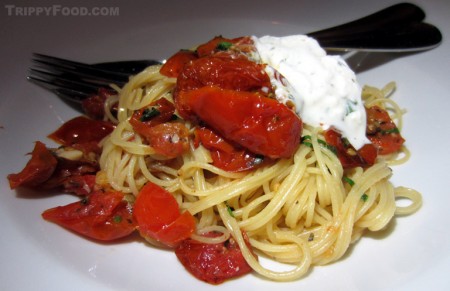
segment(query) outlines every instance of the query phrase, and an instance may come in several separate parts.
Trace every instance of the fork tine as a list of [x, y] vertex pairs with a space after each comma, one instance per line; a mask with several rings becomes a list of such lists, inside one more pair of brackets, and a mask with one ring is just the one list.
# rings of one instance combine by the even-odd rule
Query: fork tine
[[81, 79], [87, 79], [100, 84], [104, 85], [108, 85], [113, 83], [120, 86], [125, 84], [129, 79], [129, 75], [124, 73], [116, 72], [102, 69], [94, 67], [94, 66], [78, 62], [76, 62], [42, 54], [35, 53], [33, 54], [34, 58], [33, 61], [40, 67], [46, 70], [52, 71], [56, 73], [63, 74], [70, 74], [74, 76], [77, 76]]
[[30, 73], [27, 79], [32, 82], [45, 88], [53, 92], [57, 95], [68, 100], [79, 103], [89, 95], [97, 93], [99, 86], [90, 84], [83, 81], [79, 81], [71, 78], [67, 78], [61, 75], [58, 75], [47, 72], [34, 69], [30, 69]]
[[52, 64], [37, 60], [32, 60], [37, 63], [34, 67], [43, 71], [43, 70], [59, 75], [63, 75], [69, 78], [81, 80], [88, 82], [92, 84], [97, 84], [97, 86], [108, 86], [113, 83], [122, 86], [125, 82], [121, 80], [111, 78], [111, 77], [107, 78], [103, 75], [96, 75], [93, 71], [88, 72], [77, 69], [66, 67], [61, 66], [57, 64]]
[[34, 64], [29, 73], [28, 80], [49, 90], [61, 97], [67, 100], [78, 103], [85, 99], [90, 95], [97, 93], [99, 88], [104, 87], [109, 87], [112, 83], [122, 87], [129, 79], [129, 74], [102, 69], [95, 66], [63, 59], [42, 54], [34, 53], [32, 60]]
[[[43, 79], [47, 81], [52, 81], [55, 83], [62, 84], [65, 86], [70, 86], [74, 90], [76, 90], [89, 93], [89, 94], [97, 92], [100, 87], [104, 87], [109, 88], [111, 83], [102, 80], [86, 79], [82, 78], [77, 75], [73, 75], [69, 73], [59, 73], [52, 70], [43, 70], [39, 67], [32, 68], [29, 69], [29, 74], [31, 77]], [[120, 83], [116, 83], [117, 85], [122, 86]]]
[[57, 74], [50, 72], [46, 71], [42, 71], [34, 68], [30, 68], [30, 77], [35, 78], [40, 78], [44, 80], [51, 81], [56, 84], [56, 83], [69, 86], [75, 89], [74, 86], [84, 92], [97, 91], [99, 87], [99, 84], [95, 82], [91, 82], [84, 80], [78, 79], [66, 74]]
[[27, 79], [36, 84], [48, 89], [58, 96], [66, 100], [77, 103], [81, 103], [88, 95], [84, 92], [73, 90], [74, 89], [60, 87], [52, 86], [52, 83], [48, 81], [39, 79], [32, 77], [28, 77]]

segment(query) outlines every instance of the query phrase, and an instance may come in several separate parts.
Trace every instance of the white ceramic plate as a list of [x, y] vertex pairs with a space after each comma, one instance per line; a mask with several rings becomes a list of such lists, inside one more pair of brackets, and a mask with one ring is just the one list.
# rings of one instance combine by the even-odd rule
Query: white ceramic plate
[[[346, 0], [284, 1], [198, 1], [98, 1], [94, 4], [72, 1], [61, 4], [56, 1], [28, 1], [1, 7], [0, 30], [1, 83], [0, 90], [0, 219], [1, 223], [0, 258], [0, 290], [210, 290], [211, 286], [196, 280], [185, 271], [172, 252], [154, 249], [136, 241], [102, 244], [84, 239], [42, 219], [40, 215], [44, 209], [74, 201], [73, 197], [66, 195], [38, 197], [27, 191], [14, 192], [9, 189], [6, 178], [7, 174], [20, 171], [28, 159], [24, 154], [32, 150], [34, 140], [49, 142], [45, 136], [77, 113], [52, 94], [25, 81], [32, 51], [88, 62], [146, 58], [163, 59], [176, 51], [205, 41], [216, 35], [232, 36], [249, 35], [283, 35], [303, 33], [338, 24], [378, 10], [396, 2], [385, 0], [367, 2]], [[427, 52], [394, 58], [383, 64], [358, 74], [360, 83], [381, 86], [390, 81], [397, 81], [398, 88], [394, 98], [407, 111], [403, 133], [413, 157], [407, 165], [394, 168], [394, 184], [412, 187], [422, 192], [424, 200], [423, 208], [413, 216], [396, 218], [387, 230], [379, 234], [370, 234], [357, 243], [342, 260], [328, 266], [316, 267], [301, 280], [287, 283], [276, 283], [251, 275], [213, 287], [217, 290], [388, 290], [450, 289], [450, 230], [448, 223], [450, 158], [448, 152], [450, 144], [450, 122], [448, 116], [450, 105], [450, 44], [445, 37], [450, 31], [450, 1], [415, 1], [427, 12], [427, 20], [440, 27], [444, 35], [444, 43], [438, 48]], [[116, 16], [91, 16], [61, 15], [64, 8], [83, 7], [115, 7], [120, 13]], [[32, 7], [50, 7], [59, 11], [59, 15], [29, 15]], [[386, 59], [386, 55], [369, 55], [370, 60]]]

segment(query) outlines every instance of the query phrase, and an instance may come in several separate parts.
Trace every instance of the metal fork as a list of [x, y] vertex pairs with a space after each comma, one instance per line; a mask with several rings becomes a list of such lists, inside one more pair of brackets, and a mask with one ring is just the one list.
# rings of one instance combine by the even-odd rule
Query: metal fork
[[[441, 43], [442, 35], [436, 27], [423, 21], [425, 14], [419, 7], [408, 3], [401, 3], [384, 9], [375, 13], [345, 24], [307, 34], [317, 40], [327, 51], [344, 52], [348, 51], [369, 52], [414, 52], [432, 49]], [[115, 84], [121, 87], [129, 80], [129, 76], [135, 74], [150, 65], [159, 64], [161, 62], [154, 60], [122, 61], [96, 64], [90, 65], [41, 54], [33, 54], [33, 66], [27, 79], [50, 90], [62, 98], [79, 103], [88, 96], [96, 93], [100, 87], [107, 87], [111, 84]]]
[[104, 87], [109, 87], [112, 83], [122, 87], [128, 81], [130, 76], [139, 72], [151, 65], [160, 64], [160, 62], [154, 60], [138, 61], [131, 61], [104, 63], [91, 65], [46, 55], [43, 54], [33, 53], [33, 61], [34, 67], [30, 68], [29, 75], [27, 79], [53, 92], [58, 96], [70, 101], [76, 102], [80, 102], [90, 95], [97, 93], [99, 88]]

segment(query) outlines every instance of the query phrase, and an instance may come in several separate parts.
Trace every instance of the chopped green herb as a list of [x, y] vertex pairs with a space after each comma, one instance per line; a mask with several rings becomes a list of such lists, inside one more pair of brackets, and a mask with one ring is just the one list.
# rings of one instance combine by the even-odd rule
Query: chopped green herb
[[233, 210], [234, 212], [234, 208], [228, 205], [228, 203], [226, 203], [227, 210], [230, 216], [233, 217], [234, 217]]
[[344, 176], [343, 179], [343, 180], [349, 184], [350, 186], [354, 186], [355, 184], [355, 182], [351, 179], [348, 177]]
[[353, 111], [354, 113], [354, 110], [352, 106], [348, 103], [347, 102], [346, 112], [346, 116], [352, 113]]
[[355, 111], [354, 108], [357, 104], [357, 102], [355, 101], [348, 100], [346, 106], [346, 115], [348, 115]]
[[117, 215], [113, 217], [113, 221], [116, 223], [120, 223], [122, 220], [122, 216], [118, 215]]
[[301, 139], [301, 143], [311, 148], [312, 148], [311, 137], [312, 136], [303, 136]]
[[141, 122], [149, 121], [151, 119], [159, 115], [160, 113], [160, 112], [157, 108], [153, 107], [149, 108], [147, 108], [144, 110], [140, 119]]
[[310, 233], [309, 237], [308, 238], [309, 243], [310, 242], [314, 240], [314, 233]]
[[380, 132], [383, 134], [390, 134], [395, 133], [397, 134], [401, 132], [399, 130], [396, 126], [395, 128], [388, 130], [384, 130]]
[[363, 194], [361, 197], [361, 199], [364, 203], [365, 202], [368, 200], [368, 195], [367, 194]]
[[229, 49], [233, 44], [234, 43], [228, 42], [224, 42], [226, 41], [222, 42], [221, 42], [217, 44], [216, 49], [218, 50], [225, 51]]
[[311, 136], [309, 135], [305, 135], [303, 136], [302, 137], [302, 141], [307, 140], [311, 140]]
[[[333, 146], [332, 146], [325, 141], [320, 139], [318, 139], [317, 142], [324, 147], [331, 151], [335, 154], [337, 154], [337, 151], [335, 147]], [[311, 148], [312, 148], [312, 144], [311, 139], [312, 138], [310, 135], [306, 135], [301, 138], [301, 143]]]
[[309, 147], [312, 147], [312, 143], [309, 141], [311, 141], [311, 137], [310, 135], [306, 135], [302, 137], [301, 138], [301, 143], [304, 144]]

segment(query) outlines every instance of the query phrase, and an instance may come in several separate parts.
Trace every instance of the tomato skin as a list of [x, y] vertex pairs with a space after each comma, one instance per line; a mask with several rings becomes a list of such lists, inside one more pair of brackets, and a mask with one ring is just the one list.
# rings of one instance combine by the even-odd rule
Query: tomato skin
[[193, 216], [187, 211], [180, 213], [178, 204], [172, 194], [154, 183], [148, 182], [140, 191], [136, 199], [134, 206], [133, 214], [137, 223], [139, 232], [141, 236], [153, 239], [169, 247], [173, 247], [177, 245], [183, 240], [189, 237], [195, 231], [195, 221]]
[[[167, 158], [174, 158], [184, 153], [189, 147], [189, 130], [182, 123], [174, 122], [168, 122], [173, 119], [175, 111], [174, 105], [165, 98], [162, 98], [152, 103], [147, 107], [135, 112], [130, 119], [130, 123], [135, 131], [146, 139], [151, 146], [155, 149], [156, 153], [164, 156]], [[156, 110], [157, 114], [149, 119], [145, 118], [145, 110]]]
[[204, 127], [202, 128], [196, 128], [195, 132], [196, 142], [197, 144], [201, 143], [204, 147], [210, 151], [214, 166], [229, 172], [238, 172], [253, 169], [263, 164], [264, 157], [254, 154], [243, 148], [232, 144], [221, 137], [209, 129]]
[[95, 173], [99, 170], [98, 163], [94, 160], [88, 160], [83, 158], [79, 160], [71, 160], [59, 157], [49, 149], [41, 142], [36, 142], [31, 159], [20, 173], [7, 175], [10, 184], [11, 190], [21, 186], [31, 188], [38, 190], [50, 190], [59, 189], [67, 193], [73, 193], [77, 195], [87, 195], [94, 189], [95, 183]]
[[187, 239], [193, 233], [195, 229], [195, 219], [189, 211], [185, 211], [179, 215], [174, 221], [169, 224], [165, 226], [154, 234], [153, 238], [160, 242], [161, 242], [169, 247], [175, 247], [180, 244], [183, 240]]
[[20, 186], [34, 187], [45, 182], [51, 177], [55, 170], [57, 165], [57, 160], [52, 153], [46, 147], [42, 142], [37, 141], [33, 150], [31, 154], [31, 158], [26, 165], [22, 171], [16, 174], [12, 174], [8, 175], [9, 184], [11, 189], [14, 189]]
[[231, 43], [236, 50], [238, 51], [247, 53], [254, 49], [254, 44], [252, 38], [247, 36], [234, 38], [233, 39], [225, 38], [222, 36], [217, 36], [209, 41], [197, 47], [196, 51], [199, 57], [203, 57], [214, 54], [220, 53], [226, 51], [229, 53], [226, 48], [220, 47], [220, 43]]
[[[135, 129], [137, 131], [141, 130], [145, 131], [145, 128], [151, 127], [172, 120], [175, 112], [175, 106], [169, 101], [165, 98], [161, 98], [148, 105], [148, 106], [134, 112], [130, 120], [130, 122]], [[156, 110], [157, 114], [146, 119], [144, 113], [149, 110]]]
[[377, 149], [371, 144], [367, 144], [357, 151], [349, 144], [343, 142], [342, 135], [333, 130], [328, 130], [324, 133], [326, 142], [335, 148], [337, 152], [337, 155], [344, 169], [354, 168], [359, 166], [364, 167], [368, 167], [374, 164], [377, 156]]
[[206, 86], [216, 86], [225, 89], [231, 89], [239, 91], [255, 91], [263, 87], [271, 88], [270, 79], [264, 70], [264, 65], [258, 64], [242, 56], [234, 57], [228, 54], [219, 54], [200, 58], [186, 65], [180, 74], [177, 80], [177, 91], [183, 91], [197, 89]]
[[267, 98], [254, 93], [222, 89], [215, 87], [204, 87], [199, 89], [186, 92], [186, 102], [191, 109], [199, 118], [203, 122], [226, 139], [234, 142], [254, 153], [273, 158], [290, 158], [299, 145], [302, 128], [302, 121], [296, 114], [284, 105], [273, 99]]
[[225, 38], [221, 36], [218, 36], [205, 43], [197, 47], [196, 51], [185, 50], [181, 50], [169, 58], [161, 68], [160, 71], [161, 74], [172, 78], [177, 78], [183, 69], [186, 64], [197, 59], [217, 53], [224, 51], [219, 46], [220, 43], [227, 43], [238, 44], [243, 51], [248, 51], [247, 47], [253, 44], [253, 43], [249, 37], [243, 37], [232, 39]]
[[149, 127], [145, 125], [138, 125], [136, 126], [133, 124], [134, 129], [145, 138], [148, 142], [154, 149], [156, 153], [161, 155], [167, 158], [174, 158], [181, 155], [189, 149], [189, 131], [186, 126], [180, 123], [164, 123]]
[[72, 203], [64, 206], [60, 206], [46, 210], [42, 214], [43, 218], [84, 236], [94, 239], [104, 241], [109, 241], [125, 237], [131, 234], [135, 229], [135, 225], [132, 215], [127, 206], [127, 202], [123, 200], [124, 196], [122, 193], [113, 191], [108, 192], [96, 191], [81, 201]]
[[366, 108], [367, 118], [367, 136], [369, 140], [373, 143], [378, 150], [379, 154], [383, 155], [393, 153], [399, 150], [405, 141], [399, 132], [397, 127], [390, 117], [387, 111], [377, 106], [373, 106], [369, 108]]
[[165, 64], [161, 67], [160, 72], [163, 75], [172, 78], [177, 78], [179, 74], [187, 63], [198, 58], [196, 53], [192, 51], [185, 50], [181, 50], [167, 60]]
[[246, 262], [241, 252], [237, 243], [231, 238], [223, 243], [211, 244], [204, 243], [191, 239], [184, 240], [175, 250], [176, 256], [187, 270], [198, 279], [211, 284], [220, 284], [226, 280], [244, 275], [252, 272], [252, 268]]
[[235, 43], [235, 40], [222, 37], [223, 36], [217, 36], [215, 37], [209, 41], [199, 46], [198, 46], [196, 50], [199, 57], [203, 57], [209, 55], [210, 55], [218, 51], [219, 51], [218, 46], [220, 43], [224, 42], [231, 43]]
[[253, 62], [244, 57], [232, 58], [227, 54], [221, 54], [221, 57], [216, 55], [204, 57], [190, 63], [184, 67], [177, 80], [176, 90], [174, 92], [175, 105], [179, 113], [184, 119], [195, 120], [195, 116], [191, 111], [189, 105], [185, 102], [184, 94], [188, 91], [198, 89], [207, 86], [214, 86], [226, 89], [241, 91], [260, 91], [264, 88], [271, 88], [270, 79], [264, 70], [264, 66]]
[[65, 123], [54, 132], [48, 136], [51, 139], [60, 144], [67, 146], [71, 146], [75, 144], [79, 144], [93, 142], [99, 142], [105, 137], [113, 131], [114, 125], [108, 122], [97, 120], [90, 119], [82, 116], [80, 116], [70, 120]]
[[164, 123], [159, 125], [149, 128], [145, 136], [153, 148], [155, 149], [156, 153], [160, 154], [168, 158], [173, 158], [177, 157], [181, 155], [189, 149], [189, 131], [186, 126], [180, 123]]

